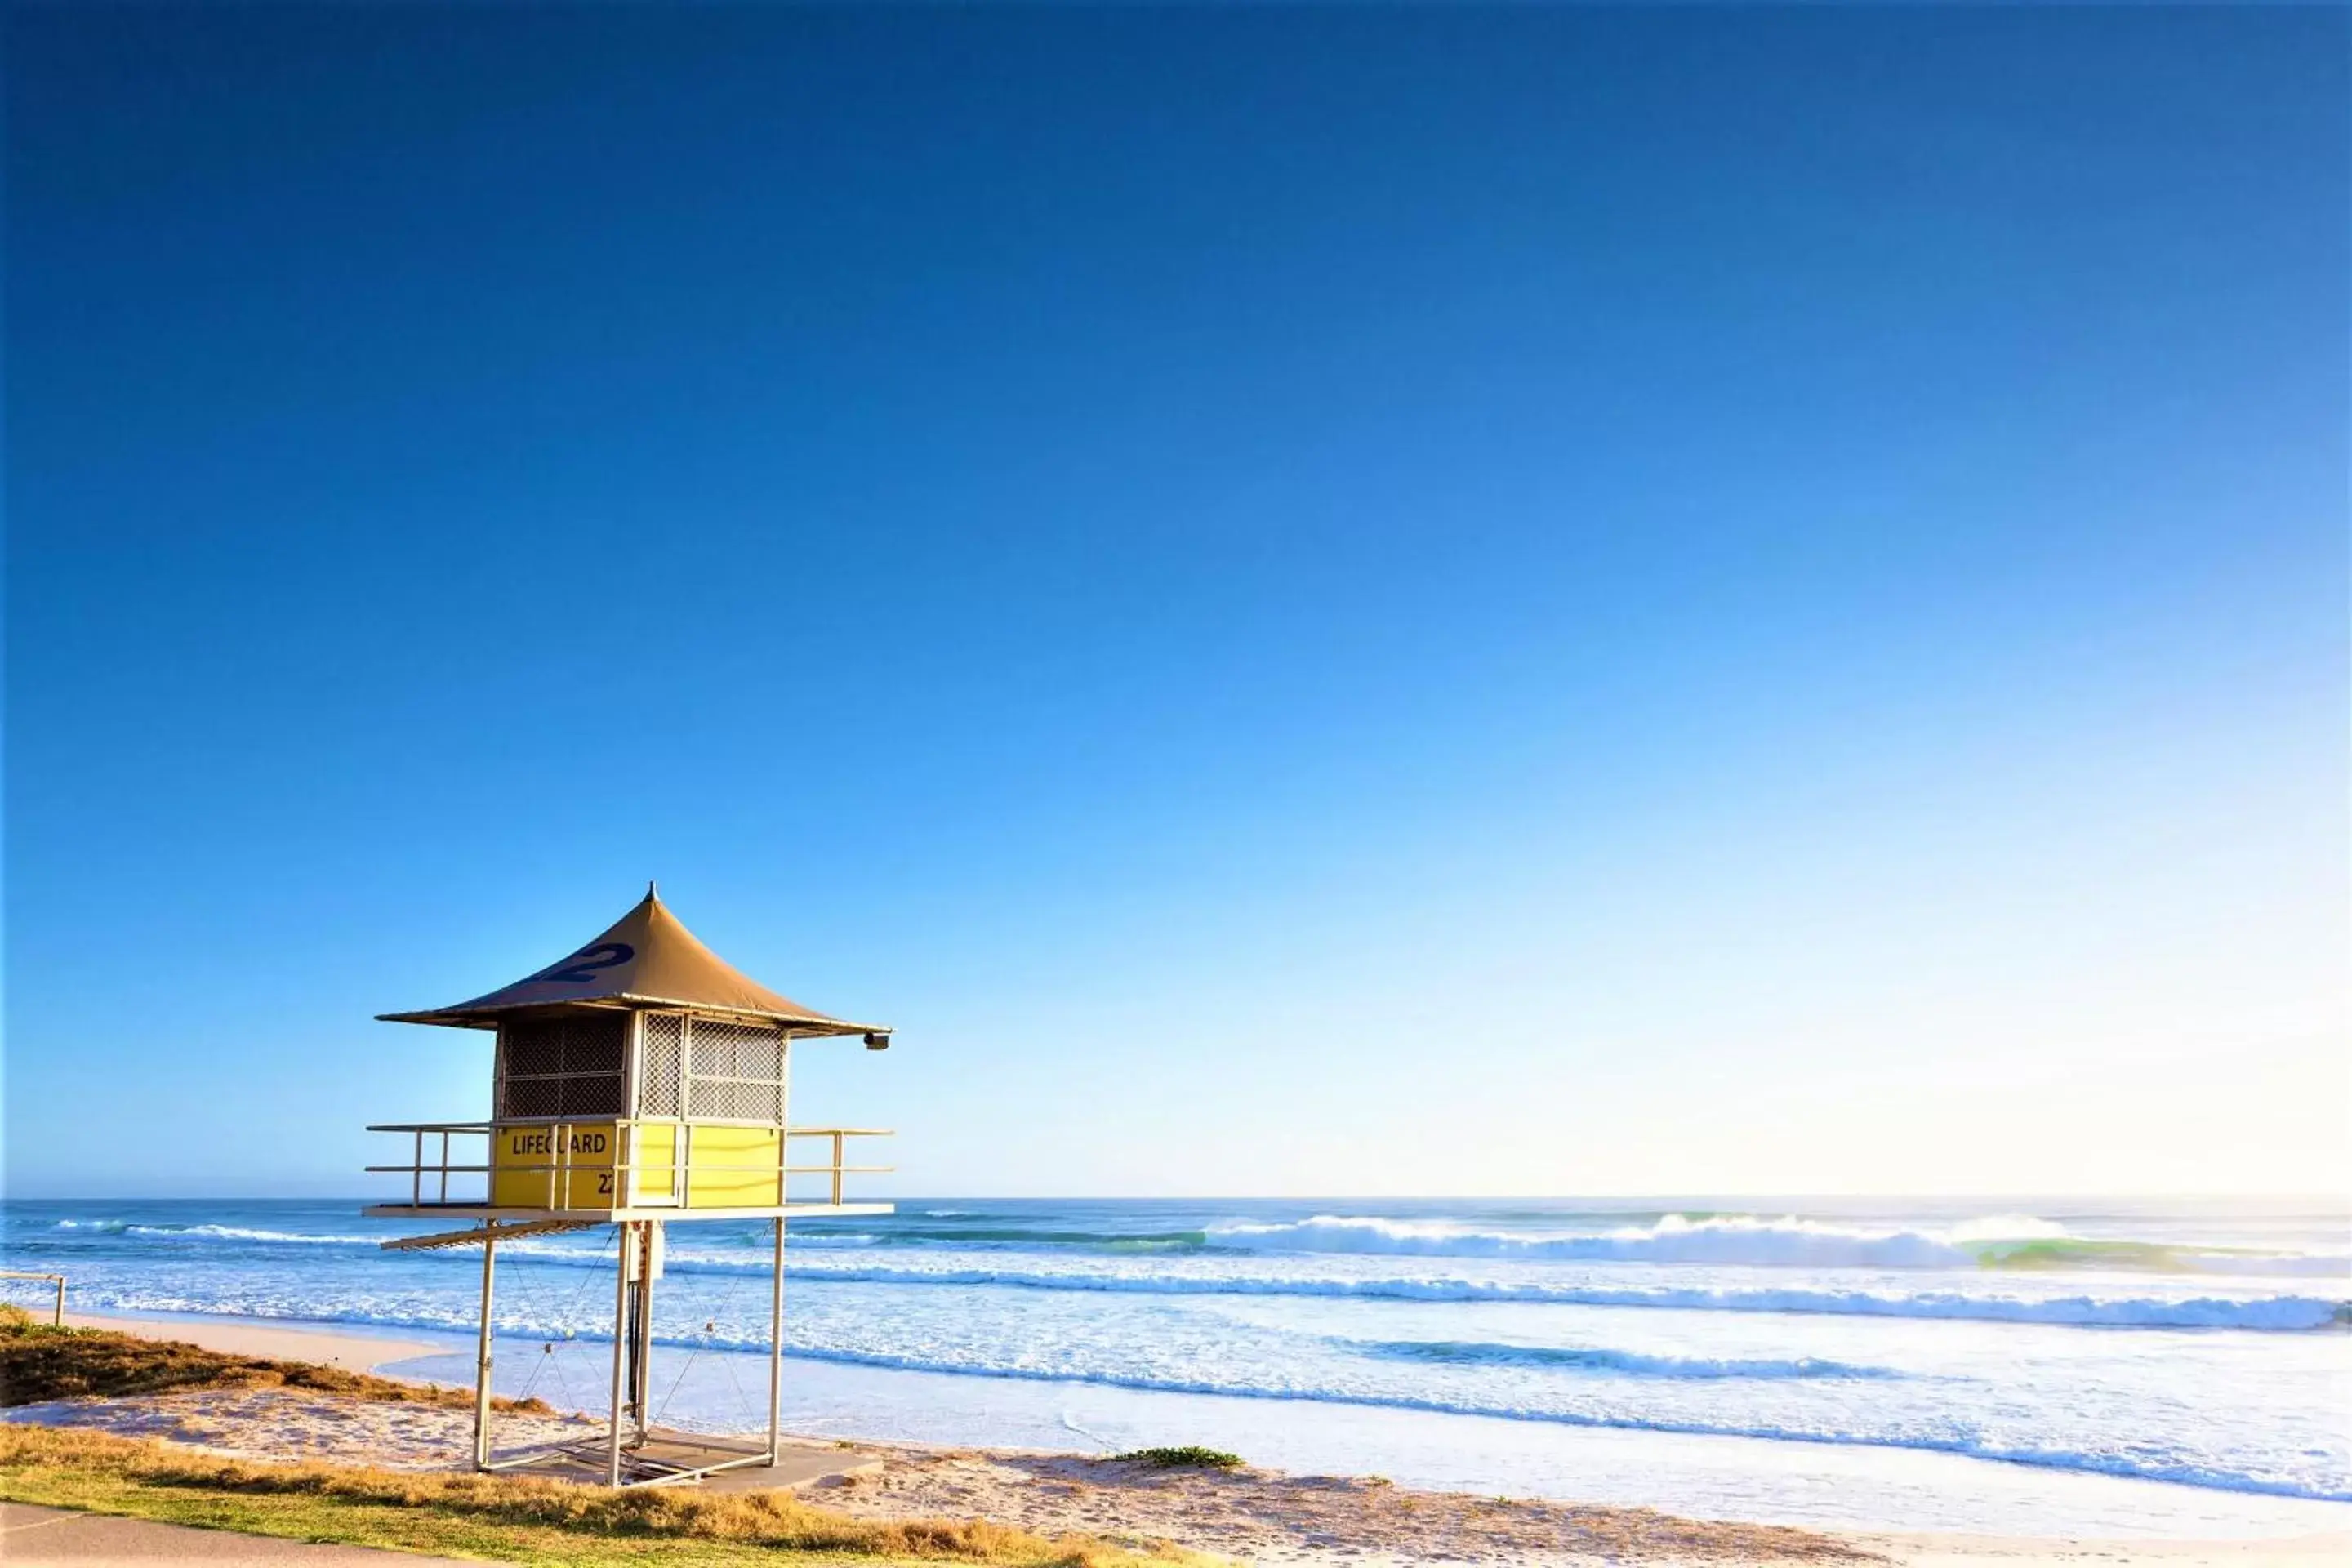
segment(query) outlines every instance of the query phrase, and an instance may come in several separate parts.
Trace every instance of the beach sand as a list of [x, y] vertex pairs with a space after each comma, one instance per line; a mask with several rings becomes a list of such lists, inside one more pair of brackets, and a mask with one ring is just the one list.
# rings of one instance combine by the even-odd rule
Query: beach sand
[[[857, 1472], [804, 1490], [808, 1501], [868, 1520], [982, 1517], [1049, 1534], [1085, 1533], [1117, 1541], [1166, 1541], [1251, 1563], [1315, 1566], [1465, 1563], [1514, 1565], [1885, 1561], [1916, 1568], [2007, 1568], [2035, 1562], [2112, 1568], [2315, 1568], [2352, 1561], [2352, 1535], [2201, 1542], [1842, 1532], [1681, 1519], [1652, 1510], [1418, 1490], [1375, 1479], [1304, 1476], [1265, 1470], [1164, 1469], [1076, 1454], [859, 1443], [830, 1445]], [[470, 1411], [353, 1399], [300, 1389], [213, 1389], [128, 1398], [66, 1400], [5, 1411], [6, 1418], [162, 1438], [226, 1455], [425, 1469], [462, 1468], [470, 1451]], [[325, 1331], [275, 1325], [85, 1317], [75, 1321], [221, 1350], [365, 1370], [438, 1348]], [[494, 1431], [501, 1452], [594, 1432], [602, 1423], [589, 1416], [499, 1415]]]
[[447, 1346], [339, 1331], [324, 1327], [219, 1319], [150, 1319], [67, 1311], [64, 1320], [68, 1326], [97, 1329], [192, 1344], [217, 1352], [322, 1364], [354, 1372], [370, 1372], [388, 1363], [445, 1352]]
[[1885, 1561], [1916, 1568], [2004, 1568], [2030, 1562], [2138, 1568], [2314, 1568], [2352, 1563], [2352, 1534], [2280, 1541], [2160, 1542], [1845, 1532], [1689, 1520], [1640, 1509], [1580, 1507], [1570, 1502], [1413, 1490], [1374, 1478], [1296, 1476], [1266, 1471], [1169, 1471], [1074, 1455], [874, 1447], [882, 1471], [803, 1490], [809, 1500], [868, 1519], [980, 1514], [1041, 1531], [1154, 1537], [1255, 1563], [1291, 1564], [1402, 1564], [1441, 1562], [1527, 1564]]
[[[61, 1399], [0, 1411], [0, 1418], [21, 1423], [99, 1430], [128, 1436], [163, 1438], [227, 1458], [309, 1461], [416, 1470], [458, 1469], [472, 1454], [471, 1410], [362, 1399], [325, 1393], [271, 1388], [202, 1390], [131, 1397]], [[493, 1427], [499, 1452], [524, 1449], [594, 1435], [604, 1425], [583, 1415], [542, 1415], [500, 1413]]]
[[1895, 1534], [1848, 1538], [1910, 1568], [2001, 1568], [2026, 1563], [2117, 1564], [2125, 1568], [2317, 1568], [2352, 1563], [2352, 1534], [2332, 1533], [2289, 1538], [2218, 1541], [2097, 1541], [1949, 1534]]

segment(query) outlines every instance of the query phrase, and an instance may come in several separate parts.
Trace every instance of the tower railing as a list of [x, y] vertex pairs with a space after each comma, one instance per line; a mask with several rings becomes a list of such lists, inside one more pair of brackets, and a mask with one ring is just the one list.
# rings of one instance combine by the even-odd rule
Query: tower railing
[[[774, 1127], [666, 1118], [531, 1118], [371, 1125], [367, 1131], [410, 1135], [412, 1157], [408, 1163], [367, 1165], [366, 1173], [408, 1177], [411, 1190], [404, 1206], [419, 1211], [497, 1209], [583, 1214], [659, 1207], [687, 1214], [730, 1207], [818, 1210], [844, 1206], [847, 1176], [891, 1173], [895, 1166], [847, 1163], [848, 1139], [891, 1136], [889, 1130], [842, 1127]], [[781, 1131], [775, 1161], [745, 1162], [723, 1150], [718, 1158], [697, 1157], [690, 1127]], [[723, 1177], [739, 1189], [747, 1178], [775, 1178], [776, 1203], [695, 1205], [692, 1197], [695, 1177]], [[515, 1128], [547, 1133], [547, 1157], [528, 1162], [491, 1161], [492, 1140]], [[497, 1183], [503, 1177], [544, 1176], [544, 1203], [499, 1203]], [[828, 1139], [830, 1163], [805, 1165], [790, 1163], [792, 1139]], [[633, 1176], [658, 1173], [675, 1195], [652, 1205], [635, 1200]], [[622, 1149], [637, 1150], [641, 1132], [657, 1130], [671, 1135], [670, 1150], [662, 1157], [623, 1159]], [[794, 1203], [789, 1194], [792, 1176], [824, 1176], [828, 1199]], [[574, 1131], [611, 1134], [614, 1146], [593, 1159], [573, 1158]], [[583, 1173], [608, 1178], [600, 1203], [575, 1203], [574, 1178]], [[452, 1195], [451, 1178], [481, 1178], [481, 1196]], [[463, 1138], [483, 1138], [479, 1163], [458, 1157], [472, 1152], [452, 1142]]]

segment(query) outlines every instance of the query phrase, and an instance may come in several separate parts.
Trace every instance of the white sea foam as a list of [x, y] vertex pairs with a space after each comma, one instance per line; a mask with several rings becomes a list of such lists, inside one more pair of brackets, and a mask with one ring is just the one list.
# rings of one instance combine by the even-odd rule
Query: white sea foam
[[[2306, 1295], [2251, 1298], [2070, 1297], [2049, 1299], [1943, 1291], [1902, 1294], [1796, 1288], [1759, 1289], [1612, 1287], [1529, 1281], [1399, 1277], [1358, 1279], [1280, 1275], [1135, 1274], [985, 1268], [874, 1266], [826, 1258], [794, 1259], [793, 1272], [803, 1277], [847, 1282], [962, 1286], [992, 1285], [1044, 1289], [1177, 1295], [1303, 1296], [1441, 1301], [1505, 1301], [1717, 1311], [1847, 1315], [2137, 1328], [2219, 1328], [2262, 1331], [2306, 1331], [2352, 1323], [2352, 1303]], [[672, 1260], [676, 1269], [722, 1267]]]
[[1596, 1234], [1535, 1236], [1477, 1230], [1440, 1223], [1328, 1215], [1275, 1224], [1239, 1222], [1212, 1226], [1209, 1235], [1216, 1244], [1267, 1251], [1599, 1261], [1878, 1268], [1956, 1268], [1976, 1263], [1976, 1255], [1945, 1237], [1905, 1230], [1866, 1230], [1795, 1218], [1766, 1219], [1750, 1216], [1697, 1219], [1670, 1214], [1645, 1226], [1628, 1226]]
[[1333, 1345], [1368, 1356], [1426, 1365], [1500, 1366], [1626, 1376], [1706, 1380], [1735, 1379], [1883, 1379], [1906, 1375], [1891, 1368], [1853, 1364], [1817, 1358], [1700, 1358], [1656, 1355], [1595, 1346], [1558, 1346], [1460, 1341], [1365, 1341], [1334, 1338]]
[[[795, 1238], [790, 1269], [801, 1279], [882, 1285], [972, 1286], [1169, 1296], [1300, 1297], [1468, 1302], [1522, 1302], [1724, 1312], [1817, 1314], [2154, 1329], [2223, 1329], [2287, 1331], [2352, 1326], [2352, 1304], [2339, 1297], [2304, 1294], [2183, 1297], [2131, 1292], [2046, 1296], [1994, 1288], [1999, 1273], [1979, 1273], [1986, 1288], [1910, 1291], [1830, 1288], [1822, 1279], [1780, 1287], [1619, 1283], [1574, 1279], [1453, 1277], [1451, 1273], [1347, 1275], [1342, 1261], [1228, 1272], [1207, 1257], [1142, 1268], [1075, 1253], [1011, 1267], [973, 1266], [962, 1258], [903, 1250], [887, 1263], [844, 1236], [814, 1248]], [[1825, 1250], [1840, 1268], [1869, 1256], [1884, 1269], [1894, 1258], [1958, 1257], [1972, 1274], [1980, 1260], [1957, 1244], [2073, 1243], [2061, 1226], [2022, 1215], [1976, 1219], [1933, 1237], [1923, 1230], [1875, 1232], [1805, 1221], [1665, 1219], [1599, 1236], [1529, 1237], [1416, 1222], [1321, 1215], [1285, 1224], [1229, 1224], [1212, 1227], [1223, 1246], [1255, 1237], [1262, 1262], [1276, 1265], [1282, 1254], [1396, 1253], [1508, 1262], [1680, 1263], [1747, 1265], [1806, 1247]], [[98, 1219], [55, 1221], [56, 1228], [171, 1243], [216, 1243], [373, 1250], [379, 1237], [212, 1224], [173, 1226]], [[764, 1273], [764, 1248], [699, 1246], [682, 1237], [669, 1256], [673, 1272], [725, 1275]], [[508, 1256], [551, 1267], [608, 1268], [610, 1242], [557, 1238], [509, 1243]], [[2216, 1253], [2216, 1273], [2292, 1260]]]
[[[1315, 1275], [1116, 1271], [1103, 1267], [1026, 1269], [921, 1263], [878, 1264], [835, 1253], [791, 1256], [787, 1270], [797, 1279], [829, 1283], [933, 1287], [995, 1287], [1048, 1291], [1159, 1296], [1354, 1299], [1436, 1302], [1510, 1302], [1717, 1312], [1852, 1316], [2158, 1330], [2217, 1329], [2260, 1331], [2303, 1331], [2352, 1326], [2352, 1302], [2314, 1296], [2223, 1297], [2074, 1296], [2049, 1298], [1958, 1291], [1883, 1292], [1800, 1288], [1760, 1289], [1620, 1286], [1534, 1280], [1398, 1276], [1348, 1278]], [[517, 1240], [501, 1248], [501, 1256], [530, 1259], [530, 1266], [588, 1270], [610, 1268], [611, 1252]], [[672, 1251], [666, 1266], [672, 1274], [746, 1277], [766, 1273], [766, 1259], [681, 1250]], [[240, 1311], [240, 1305], [194, 1302], [154, 1310]]]
[[182, 1226], [131, 1225], [125, 1227], [124, 1234], [208, 1240], [243, 1241], [289, 1245], [344, 1246], [374, 1246], [383, 1238], [376, 1237], [289, 1232], [209, 1224], [200, 1224]]
[[1230, 1222], [1211, 1226], [1208, 1237], [1218, 1246], [1265, 1252], [1823, 1268], [1951, 1269], [1999, 1265], [2017, 1258], [2038, 1263], [2054, 1256], [2077, 1267], [2319, 1278], [2352, 1275], [2352, 1258], [2331, 1255], [2273, 1254], [2105, 1241], [2071, 1235], [2061, 1224], [2028, 1215], [1984, 1216], [1942, 1229], [1867, 1227], [1797, 1217], [1664, 1215], [1652, 1224], [1587, 1234], [1531, 1235], [1384, 1217], [1321, 1215], [1285, 1223]]
[[253, 1228], [206, 1223], [181, 1225], [141, 1223], [118, 1219], [75, 1220], [63, 1218], [53, 1223], [53, 1230], [97, 1235], [127, 1236], [176, 1240], [231, 1240], [299, 1245], [375, 1245], [383, 1237]]
[[2070, 1235], [2063, 1225], [2035, 1216], [2011, 1214], [1979, 1217], [1962, 1222], [1943, 1231], [1943, 1235], [1954, 1244], [1964, 1245], [1970, 1243], [2065, 1238]]
[[[1957, 1270], [2062, 1268], [2100, 1272], [2352, 1279], [2352, 1256], [2108, 1239], [2075, 1236], [2055, 1222], [2024, 1215], [1988, 1215], [1940, 1228], [1872, 1227], [1796, 1217], [1664, 1215], [1651, 1224], [1590, 1232], [1530, 1234], [1429, 1221], [1322, 1215], [1289, 1222], [1220, 1221], [1195, 1234], [1213, 1251], [1332, 1257], [1395, 1257], [1676, 1267]], [[795, 1253], [858, 1253], [882, 1246], [916, 1258], [937, 1248], [1023, 1251], [1070, 1257], [1165, 1250], [1181, 1256], [1181, 1235], [1108, 1236], [1015, 1229], [1006, 1234], [816, 1230], [793, 1237]], [[182, 1242], [210, 1240], [298, 1246], [371, 1247], [382, 1237], [209, 1224], [166, 1225], [109, 1219], [54, 1221], [53, 1229]], [[550, 1257], [579, 1256], [579, 1244], [565, 1242], [545, 1247]], [[724, 1268], [733, 1248], [713, 1250], [709, 1261]], [[923, 1210], [928, 1217], [961, 1215], [967, 1210]]]

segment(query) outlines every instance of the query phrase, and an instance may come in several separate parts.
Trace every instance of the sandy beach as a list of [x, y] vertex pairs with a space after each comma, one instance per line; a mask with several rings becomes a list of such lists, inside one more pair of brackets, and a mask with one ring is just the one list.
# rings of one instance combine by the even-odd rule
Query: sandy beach
[[303, 1362], [368, 1373], [397, 1362], [439, 1352], [446, 1347], [415, 1341], [346, 1331], [318, 1325], [289, 1325], [254, 1321], [147, 1318], [68, 1311], [63, 1315], [67, 1326], [99, 1329], [188, 1343], [224, 1353]]
[[[1581, 1507], [1571, 1499], [1502, 1498], [1403, 1488], [1379, 1478], [1297, 1475], [1248, 1467], [1230, 1470], [1169, 1468], [1070, 1453], [895, 1444], [819, 1444], [839, 1454], [839, 1473], [804, 1489], [808, 1500], [862, 1519], [983, 1518], [1050, 1534], [1084, 1533], [1118, 1542], [1164, 1541], [1249, 1563], [1321, 1565], [1457, 1562], [1515, 1565], [1665, 1563], [1887, 1561], [1922, 1568], [2038, 1563], [2094, 1563], [2126, 1568], [2306, 1568], [2352, 1558], [2352, 1535], [2230, 1542], [2158, 1542], [1829, 1531], [1679, 1518], [1647, 1509]], [[462, 1468], [471, 1421], [465, 1409], [372, 1402], [300, 1389], [208, 1389], [123, 1398], [63, 1400], [7, 1410], [7, 1419], [158, 1438], [234, 1458], [360, 1464], [423, 1471]], [[275, 1324], [77, 1317], [76, 1322], [238, 1353], [302, 1359], [365, 1371], [433, 1349], [415, 1342]], [[579, 1436], [599, 1425], [587, 1415], [501, 1415], [497, 1430], [502, 1451]]]

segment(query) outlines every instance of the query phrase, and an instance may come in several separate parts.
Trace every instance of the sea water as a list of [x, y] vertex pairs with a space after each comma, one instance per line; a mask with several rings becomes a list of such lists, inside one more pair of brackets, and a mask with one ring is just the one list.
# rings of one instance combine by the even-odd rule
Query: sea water
[[[794, 1222], [790, 1238], [784, 1412], [794, 1430], [916, 1440], [1091, 1448], [1207, 1441], [1264, 1463], [1511, 1494], [1656, 1506], [1687, 1513], [1876, 1527], [2212, 1535], [2352, 1529], [2352, 1217], [2325, 1204], [915, 1201], [887, 1217]], [[446, 1347], [412, 1370], [469, 1381], [479, 1252], [384, 1253], [380, 1241], [432, 1227], [362, 1219], [352, 1202], [11, 1202], [0, 1228], [9, 1268], [66, 1272], [80, 1310], [226, 1315], [362, 1326]], [[764, 1426], [771, 1237], [759, 1223], [673, 1225], [656, 1312], [656, 1399], [667, 1424], [724, 1431]], [[496, 1310], [499, 1389], [598, 1410], [608, 1385], [615, 1242], [609, 1227], [504, 1245]]]

